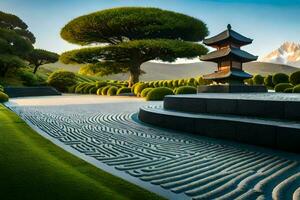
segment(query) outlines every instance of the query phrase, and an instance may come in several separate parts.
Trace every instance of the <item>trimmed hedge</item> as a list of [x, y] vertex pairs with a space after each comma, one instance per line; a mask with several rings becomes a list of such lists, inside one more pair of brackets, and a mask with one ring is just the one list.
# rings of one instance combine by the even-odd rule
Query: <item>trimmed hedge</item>
[[146, 88], [144, 89], [143, 89], [140, 96], [144, 98], [147, 97], [148, 93], [152, 90], [154, 89], [152, 88]]
[[178, 87], [175, 91], [174, 93], [177, 94], [196, 94], [197, 92], [197, 91], [196, 87], [192, 86], [180, 86], [182, 87]]
[[272, 81], [273, 76], [271, 75], [269, 75], [265, 77], [264, 80], [264, 84], [266, 87], [273, 88], [274, 86], [274, 85]]
[[102, 95], [102, 89], [105, 87], [107, 86], [102, 87], [98, 88], [96, 94], [98, 95]]
[[258, 74], [259, 75], [255, 75], [253, 78], [253, 84], [256, 85], [263, 85], [264, 83], [264, 77]]
[[106, 86], [104, 87], [103, 87], [101, 91], [101, 95], [107, 95], [107, 92], [111, 86]]
[[89, 94], [89, 90], [94, 87], [96, 86], [93, 84], [89, 84], [85, 86], [84, 86], [82, 90], [82, 93], [85, 94]]
[[300, 84], [300, 71], [299, 71], [292, 73], [289, 78], [289, 82], [294, 85], [296, 85]]
[[172, 95], [173, 93], [173, 92], [170, 88], [164, 87], [158, 87], [160, 88], [155, 88], [148, 93], [146, 99], [147, 101], [156, 100], [163, 100], [163, 98], [167, 95]]
[[108, 96], [112, 96], [116, 95], [116, 94], [118, 90], [119, 89], [115, 86], [112, 86], [108, 89], [107, 94]]
[[293, 88], [293, 85], [289, 83], [281, 83], [277, 84], [274, 88], [276, 93], [277, 92], [284, 92], [285, 89], [289, 88]]
[[68, 93], [75, 93], [75, 90], [77, 86], [77, 84], [69, 87], [68, 88]]
[[148, 84], [144, 83], [139, 83], [141, 84], [137, 84], [134, 89], [134, 94], [137, 96], [139, 96], [143, 89], [147, 88], [148, 86]]
[[277, 73], [273, 75], [272, 80], [273, 85], [275, 85], [275, 86], [280, 83], [289, 83], [289, 76], [283, 73]]
[[286, 93], [293, 93], [293, 88], [286, 88], [286, 90], [285, 88], [283, 92]]
[[124, 88], [119, 88], [117, 91], [116, 95], [118, 95], [126, 93], [131, 93], [131, 88], [127, 87], [122, 87]]
[[293, 93], [300, 93], [300, 84], [299, 84], [295, 86], [293, 88]]
[[76, 84], [77, 83], [76, 76], [73, 72], [66, 71], [62, 70], [58, 71], [56, 71], [52, 73], [51, 74], [48, 78], [47, 83], [51, 86], [57, 89], [58, 91], [63, 92], [67, 92], [69, 87]]
[[95, 85], [93, 88], [92, 86], [89, 90], [89, 94], [96, 94], [98, 89]]
[[7, 102], [9, 100], [9, 96], [3, 92], [0, 92], [0, 103]]

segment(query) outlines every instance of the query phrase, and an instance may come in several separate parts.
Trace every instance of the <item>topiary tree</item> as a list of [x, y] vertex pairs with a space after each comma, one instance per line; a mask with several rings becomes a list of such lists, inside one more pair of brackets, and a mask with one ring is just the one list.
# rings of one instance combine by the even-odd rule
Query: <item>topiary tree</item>
[[62, 54], [60, 60], [64, 63], [78, 63], [87, 65], [80, 70], [80, 73], [92, 75], [105, 75], [119, 73], [129, 72], [129, 86], [131, 87], [134, 83], [138, 82], [142, 71], [140, 67], [142, 63], [155, 59], [159, 59], [165, 61], [173, 61], [177, 58], [191, 58], [206, 54], [208, 50], [198, 43], [194, 43], [202, 40], [208, 33], [206, 25], [200, 20], [182, 14], [155, 8], [125, 7], [105, 10], [82, 16], [73, 20], [63, 27], [61, 34], [62, 38], [71, 43], [82, 45], [101, 44], [106, 44], [101, 46], [70, 51]]
[[41, 49], [34, 49], [26, 56], [26, 60], [29, 61], [30, 64], [34, 66], [33, 74], [34, 72], [34, 75], [39, 67], [40, 66], [49, 63], [53, 63], [58, 61], [59, 57], [59, 55], [55, 53]]
[[253, 79], [253, 84], [256, 85], [263, 85], [264, 83], [264, 77], [261, 75], [258, 74], [254, 76]]
[[293, 85], [289, 83], [281, 83], [277, 84], [274, 88], [275, 92], [284, 92], [285, 89], [289, 88], [293, 88]]
[[[51, 74], [50, 75], [47, 81], [50, 86], [52, 86], [58, 90], [62, 92], [66, 92], [68, 91], [68, 87], [75, 85], [77, 83], [75, 74], [72, 72], [60, 70], [61, 71], [56, 71]], [[77, 85], [76, 89], [78, 87]]]
[[289, 82], [294, 85], [296, 85], [300, 84], [300, 71], [297, 71], [293, 73], [289, 76]]
[[264, 79], [264, 85], [269, 88], [273, 88], [274, 86], [273, 82], [272, 81], [272, 77], [274, 76], [271, 75], [267, 75]]
[[273, 85], [275, 85], [275, 86], [280, 83], [289, 83], [289, 76], [283, 73], [277, 73], [273, 75], [272, 80]]
[[27, 30], [27, 26], [21, 19], [14, 15], [6, 13], [0, 11], [0, 76], [4, 77], [9, 69], [13, 69], [24, 66], [26, 64], [23, 60], [26, 56], [33, 48], [32, 44], [35, 42], [35, 38], [31, 32]]
[[159, 100], [163, 100], [163, 98], [167, 95], [172, 95], [173, 93], [172, 89], [165, 87], [158, 87], [160, 88], [155, 88], [153, 89], [147, 94], [146, 99], [147, 101], [156, 100], [154, 101]]

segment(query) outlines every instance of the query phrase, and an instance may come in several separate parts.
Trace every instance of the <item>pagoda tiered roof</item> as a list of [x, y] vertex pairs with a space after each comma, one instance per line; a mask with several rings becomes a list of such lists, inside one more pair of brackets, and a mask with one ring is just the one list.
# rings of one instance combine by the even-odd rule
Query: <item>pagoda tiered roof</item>
[[253, 40], [242, 35], [232, 30], [230, 24], [227, 26], [227, 30], [224, 31], [217, 35], [210, 38], [204, 39], [203, 42], [205, 45], [212, 46], [217, 46], [224, 43], [228, 42], [228, 41], [232, 43], [238, 44], [241, 46], [249, 44], [251, 44]]
[[200, 60], [205, 61], [214, 61], [218, 62], [219, 59], [224, 58], [228, 56], [232, 57], [236, 57], [239, 61], [244, 62], [248, 62], [252, 61], [257, 60], [258, 57], [251, 54], [238, 48], [233, 47], [230, 47], [226, 48], [214, 51], [200, 57]]
[[237, 79], [247, 79], [252, 78], [252, 75], [242, 70], [234, 70], [226, 69], [228, 70], [217, 71], [214, 73], [206, 75], [203, 76], [204, 79], [210, 80], [214, 80], [230, 78]]

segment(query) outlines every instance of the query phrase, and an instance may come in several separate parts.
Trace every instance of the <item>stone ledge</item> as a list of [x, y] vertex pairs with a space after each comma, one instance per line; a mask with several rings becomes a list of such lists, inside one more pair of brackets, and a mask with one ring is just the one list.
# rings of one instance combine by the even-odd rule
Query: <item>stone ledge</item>
[[232, 140], [239, 142], [268, 147], [300, 153], [299, 140], [300, 142], [300, 124], [297, 122], [282, 120], [271, 120], [255, 118], [226, 115], [198, 114], [185, 113], [172, 111], [166, 111], [161, 108], [145, 107], [141, 107], [139, 114], [139, 119], [144, 122], [147, 123], [165, 128], [188, 132], [205, 136], [216, 138]]

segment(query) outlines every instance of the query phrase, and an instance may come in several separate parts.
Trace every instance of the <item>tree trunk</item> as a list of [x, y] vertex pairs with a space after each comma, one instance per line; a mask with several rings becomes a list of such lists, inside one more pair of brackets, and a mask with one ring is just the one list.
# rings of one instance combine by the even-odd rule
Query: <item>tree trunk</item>
[[139, 82], [140, 69], [140, 65], [138, 65], [136, 66], [131, 68], [129, 72], [130, 73], [129, 82], [129, 87], [132, 87], [133, 85], [134, 84], [138, 82]]
[[37, 71], [39, 66], [37, 65], [35, 65], [33, 73], [36, 74]]

